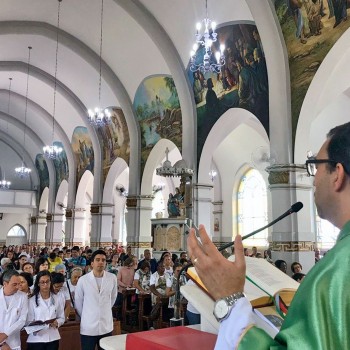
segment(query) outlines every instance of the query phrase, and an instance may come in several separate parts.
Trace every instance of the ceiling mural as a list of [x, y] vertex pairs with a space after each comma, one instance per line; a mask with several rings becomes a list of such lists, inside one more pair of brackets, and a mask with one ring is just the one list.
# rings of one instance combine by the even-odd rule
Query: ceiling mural
[[107, 175], [110, 168], [113, 163], [118, 157], [124, 159], [127, 164], [129, 164], [130, 154], [130, 137], [129, 132], [126, 121], [123, 111], [119, 108], [114, 107], [110, 110], [111, 114], [111, 122], [108, 124], [98, 128], [96, 133], [98, 133], [103, 146], [103, 178], [105, 182]]
[[[218, 39], [215, 43], [217, 51], [220, 44], [225, 44], [225, 63], [221, 68], [219, 72], [204, 72], [198, 71], [192, 72], [188, 67], [188, 76], [193, 89], [194, 96], [197, 109], [197, 151], [199, 160], [206, 139], [210, 131], [221, 115], [231, 108], [237, 107], [245, 109], [254, 114], [260, 121], [269, 135], [269, 112], [268, 79], [264, 51], [256, 26], [252, 24], [234, 24], [217, 29]], [[204, 47], [200, 47], [197, 51], [196, 58], [196, 63], [203, 61]]]
[[39, 190], [39, 194], [38, 198], [41, 198], [41, 196], [43, 192], [46, 187], [49, 187], [49, 173], [46, 161], [43, 155], [41, 154], [37, 154], [35, 161], [35, 166], [36, 166], [40, 182]]
[[290, 73], [293, 138], [294, 141], [298, 119], [305, 96], [312, 80], [317, 70], [325, 57], [335, 43], [340, 37], [350, 26], [350, 21], [346, 20], [350, 2], [346, 0], [275, 0], [275, 8], [282, 30], [288, 53]]
[[89, 135], [86, 127], [78, 126], [74, 130], [72, 137], [72, 143], [71, 141], [73, 151], [75, 156], [77, 165], [76, 182], [76, 187], [78, 187], [80, 179], [86, 170], [90, 170], [93, 175], [94, 167], [94, 153], [91, 139]]
[[56, 195], [60, 185], [63, 180], [66, 180], [68, 183], [69, 173], [68, 162], [66, 152], [65, 152], [63, 144], [61, 142], [55, 141], [53, 144], [58, 147], [62, 148], [62, 152], [60, 154], [58, 158], [54, 159], [53, 160], [56, 176], [56, 180], [55, 195]]
[[140, 127], [141, 135], [141, 173], [143, 173], [144, 166], [151, 151], [155, 144], [162, 138], [171, 140], [178, 148], [181, 153], [182, 143], [182, 115], [178, 96], [174, 81], [170, 76], [159, 75], [146, 78], [140, 85], [136, 92], [133, 104]]

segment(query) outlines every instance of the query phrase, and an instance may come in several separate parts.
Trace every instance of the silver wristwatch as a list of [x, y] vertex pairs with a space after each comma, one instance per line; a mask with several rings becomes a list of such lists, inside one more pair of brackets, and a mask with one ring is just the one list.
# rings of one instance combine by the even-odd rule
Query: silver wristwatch
[[236, 292], [238, 293], [233, 293], [232, 295], [219, 299], [215, 302], [214, 307], [213, 313], [218, 322], [220, 322], [226, 319], [229, 315], [232, 309], [239, 299], [245, 297], [244, 293], [242, 292]]

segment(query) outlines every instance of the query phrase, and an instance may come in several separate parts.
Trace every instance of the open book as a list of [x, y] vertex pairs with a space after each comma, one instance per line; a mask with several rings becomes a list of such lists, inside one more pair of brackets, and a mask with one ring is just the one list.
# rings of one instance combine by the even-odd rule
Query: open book
[[54, 319], [56, 318], [44, 321], [39, 320], [35, 321], [34, 321], [25, 326], [24, 329], [27, 333], [27, 334], [31, 334], [37, 332], [44, 329], [48, 329], [51, 323], [52, 323], [57, 319]]
[[[181, 292], [184, 296], [198, 311], [201, 315], [201, 331], [218, 334], [220, 325], [213, 314], [214, 302], [205, 291], [196, 284], [192, 285], [188, 284], [181, 287]], [[277, 313], [274, 306], [270, 306], [257, 309], [254, 309], [254, 313], [252, 315], [252, 322], [258, 327], [265, 330], [273, 339], [278, 332], [283, 322], [283, 320]]]
[[[244, 291], [248, 299], [254, 307], [260, 307], [274, 304], [273, 303], [273, 298], [278, 294], [280, 295], [286, 305], [289, 305], [299, 285], [299, 283], [293, 280], [293, 279], [265, 260], [256, 258], [246, 257], [246, 279]], [[187, 275], [210, 296], [205, 286], [198, 276], [194, 267], [190, 267], [187, 272]], [[232, 256], [227, 260], [234, 261], [234, 256]]]

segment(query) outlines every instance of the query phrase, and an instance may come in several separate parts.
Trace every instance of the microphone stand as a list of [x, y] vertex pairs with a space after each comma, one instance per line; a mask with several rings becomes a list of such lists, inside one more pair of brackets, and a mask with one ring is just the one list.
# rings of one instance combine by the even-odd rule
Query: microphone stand
[[[180, 279], [184, 271], [190, 267], [194, 266], [193, 263], [190, 263], [184, 266], [183, 266], [179, 273], [176, 285], [175, 299], [174, 304], [174, 317], [170, 321], [170, 327], [179, 326], [184, 326], [184, 319], [180, 317], [180, 301], [181, 297], [180, 288]], [[242, 237], [242, 241], [265, 229], [268, 228], [289, 215], [293, 213], [297, 213], [303, 206], [302, 202], [298, 202], [293, 204], [290, 209], [281, 215], [277, 218], [266, 225]], [[226, 244], [217, 249], [221, 251], [231, 246], [234, 246], [234, 241]]]

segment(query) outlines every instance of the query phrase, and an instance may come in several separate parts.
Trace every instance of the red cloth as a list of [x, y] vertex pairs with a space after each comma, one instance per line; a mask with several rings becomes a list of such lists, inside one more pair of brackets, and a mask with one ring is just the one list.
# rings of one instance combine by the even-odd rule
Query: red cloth
[[145, 350], [195, 350], [213, 350], [215, 346], [217, 335], [201, 331], [186, 327], [181, 326], [179, 327], [173, 327], [161, 329], [153, 331], [148, 331], [128, 334], [126, 340], [126, 350], [136, 350], [140, 349]]

